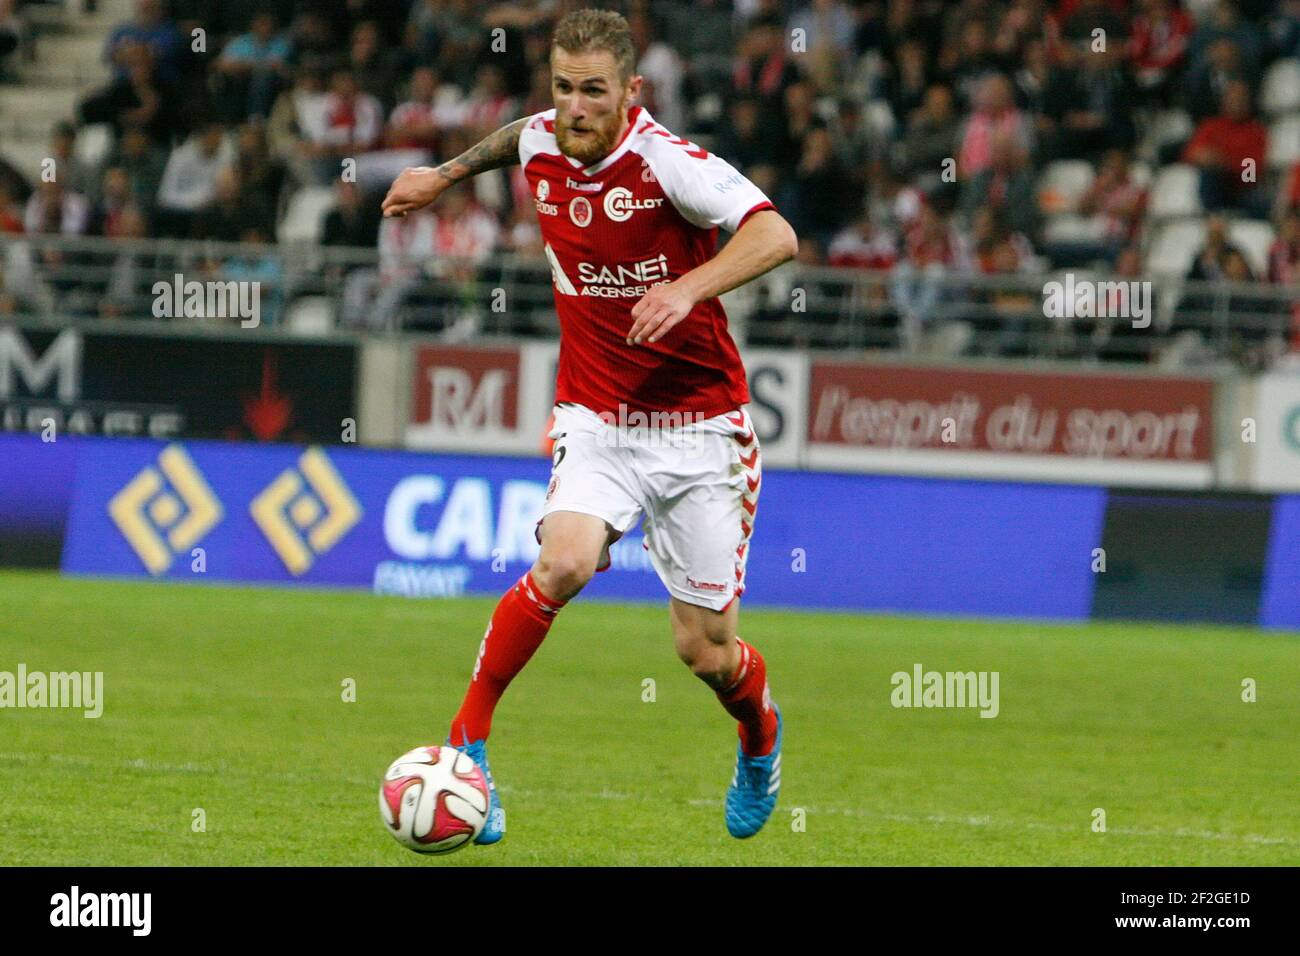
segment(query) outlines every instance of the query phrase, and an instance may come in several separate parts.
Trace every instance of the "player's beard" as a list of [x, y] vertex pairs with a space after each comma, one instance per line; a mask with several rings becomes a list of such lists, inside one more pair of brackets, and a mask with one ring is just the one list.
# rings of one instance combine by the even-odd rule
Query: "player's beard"
[[588, 135], [575, 136], [571, 129], [571, 123], [557, 114], [555, 131], [557, 142], [562, 153], [587, 165], [593, 165], [606, 157], [614, 149], [628, 97], [625, 95], [616, 108], [606, 118], [594, 122], [589, 119], [583, 124], [584, 130], [590, 131]]

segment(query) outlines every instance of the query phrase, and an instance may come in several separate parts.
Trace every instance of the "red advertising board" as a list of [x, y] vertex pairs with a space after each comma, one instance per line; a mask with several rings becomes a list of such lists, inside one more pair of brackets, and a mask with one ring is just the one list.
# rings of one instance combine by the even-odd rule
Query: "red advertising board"
[[816, 466], [935, 472], [954, 475], [1032, 477], [1057, 480], [1207, 483], [1213, 472], [1213, 383], [1210, 379], [1133, 374], [929, 367], [904, 367], [863, 363], [814, 362], [810, 374], [807, 431], [810, 464]]
[[416, 353], [412, 424], [456, 431], [513, 430], [517, 424], [520, 369], [520, 352], [514, 347], [494, 349], [474, 347], [439, 346], [421, 346]]

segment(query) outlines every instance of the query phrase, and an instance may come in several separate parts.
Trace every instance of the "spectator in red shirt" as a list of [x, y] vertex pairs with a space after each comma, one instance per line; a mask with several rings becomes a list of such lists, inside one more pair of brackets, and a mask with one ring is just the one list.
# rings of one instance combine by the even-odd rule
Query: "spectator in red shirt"
[[1033, 128], [1025, 116], [1015, 105], [1013, 84], [1002, 74], [991, 74], [982, 81], [976, 94], [975, 111], [963, 131], [958, 159], [958, 174], [963, 179], [976, 176], [993, 165], [993, 141], [1002, 135], [1030, 150], [1033, 142]]
[[766, 13], [754, 18], [738, 43], [732, 65], [732, 94], [753, 96], [763, 102], [765, 108], [780, 110], [786, 88], [799, 80], [799, 71], [786, 52], [784, 23], [778, 14]]
[[1192, 18], [1177, 4], [1177, 0], [1145, 0], [1142, 11], [1134, 18], [1129, 53], [1138, 87], [1145, 97], [1162, 105], [1168, 105], [1172, 90], [1184, 67], [1189, 40], [1194, 30]]
[[437, 74], [430, 67], [419, 67], [411, 74], [408, 98], [394, 109], [389, 119], [386, 137], [390, 149], [418, 149], [427, 151], [431, 155], [436, 154], [439, 144], [440, 124], [435, 109], [435, 101], [438, 83]]
[[469, 134], [475, 138], [483, 136], [516, 118], [518, 102], [508, 91], [506, 74], [498, 64], [488, 63], [479, 67], [475, 76], [475, 83], [464, 104], [463, 124]]
[[897, 239], [889, 229], [874, 225], [869, 214], [863, 213], [836, 235], [830, 244], [828, 252], [828, 264], [832, 266], [877, 270], [890, 269], [897, 260]]
[[1082, 216], [1103, 216], [1105, 231], [1102, 240], [1109, 248], [1107, 258], [1114, 259], [1120, 251], [1137, 239], [1147, 200], [1146, 190], [1131, 178], [1128, 152], [1120, 149], [1108, 150], [1103, 159], [1098, 174], [1093, 183], [1080, 199], [1078, 211]]
[[1234, 80], [1225, 89], [1223, 114], [1202, 121], [1184, 150], [1183, 160], [1201, 168], [1200, 193], [1203, 206], [1210, 211], [1234, 210], [1259, 218], [1267, 218], [1267, 194], [1258, 183], [1264, 172], [1268, 134], [1266, 126], [1253, 116], [1249, 87], [1244, 81]]
[[922, 205], [917, 217], [907, 231], [904, 240], [905, 256], [893, 267], [890, 285], [890, 297], [899, 315], [899, 330], [901, 345], [909, 351], [918, 347], [928, 328], [938, 323], [941, 302], [948, 289], [951, 274], [966, 274], [972, 271], [969, 257], [959, 234], [948, 219], [927, 203]]
[[5, 180], [0, 178], [0, 233], [11, 234], [20, 234], [25, 231], [22, 213], [12, 194], [10, 184]]
[[118, 165], [106, 169], [103, 176], [99, 199], [94, 204], [90, 214], [90, 223], [88, 231], [91, 235], [118, 238], [122, 236], [122, 213], [134, 205], [130, 179], [126, 170]]
[[378, 99], [360, 89], [356, 76], [349, 69], [338, 69], [332, 74], [330, 92], [323, 101], [323, 127], [310, 132], [314, 134], [304, 147], [304, 151], [313, 161], [313, 172], [319, 184], [331, 183], [339, 175], [341, 159], [355, 157], [376, 148], [381, 142], [383, 131], [383, 111]]

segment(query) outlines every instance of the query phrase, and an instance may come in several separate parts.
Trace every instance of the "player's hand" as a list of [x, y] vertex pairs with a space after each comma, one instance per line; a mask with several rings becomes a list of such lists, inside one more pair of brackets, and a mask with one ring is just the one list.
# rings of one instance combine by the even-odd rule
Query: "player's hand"
[[408, 167], [402, 171], [388, 191], [382, 203], [382, 212], [385, 217], [401, 216], [424, 207], [434, 200], [452, 183], [433, 167]]
[[653, 343], [659, 340], [688, 315], [697, 302], [674, 282], [654, 285], [633, 307], [631, 311], [633, 322], [627, 337], [627, 345], [640, 345], [643, 341]]

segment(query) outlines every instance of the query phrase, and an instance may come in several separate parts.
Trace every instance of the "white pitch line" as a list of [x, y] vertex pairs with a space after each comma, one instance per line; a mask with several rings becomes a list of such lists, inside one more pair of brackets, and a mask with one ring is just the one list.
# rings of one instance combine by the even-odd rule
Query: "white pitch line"
[[[0, 753], [0, 761], [27, 763], [49, 762], [165, 773], [217, 775], [255, 779], [298, 781], [306, 779], [302, 773], [288, 773], [205, 766], [193, 763], [169, 763], [142, 759], [106, 760], [63, 754]], [[930, 824], [1040, 831], [1085, 835], [1090, 832], [1082, 828], [1029, 820], [996, 820], [989, 816], [932, 814], [921, 815], [877, 812], [853, 807], [823, 806], [802, 806], [809, 815], [833, 815], [850, 816], [908, 824]], [[1258, 845], [1300, 846], [1300, 839], [1252, 834], [1233, 834], [1184, 828], [1175, 829], [1112, 827], [1105, 832], [1117, 835], [1146, 838], [1183, 838]], [[659, 796], [615, 791], [608, 788], [591, 792], [542, 790], [499, 784], [498, 789], [505, 795], [526, 798], [583, 800], [598, 799], [607, 800], [662, 801]], [[351, 785], [370, 786], [379, 780], [354, 776], [340, 778], [323, 776], [318, 779], [340, 780]], [[695, 798], [684, 801], [690, 806], [718, 808], [724, 803], [719, 799]]]
[[[931, 824], [1040, 830], [1068, 834], [1083, 834], [1088, 831], [1075, 827], [1038, 821], [996, 820], [988, 816], [956, 816], [940, 814], [916, 815], [877, 812], [851, 807], [825, 807], [801, 806], [810, 815], [821, 814], [851, 816], [910, 824]], [[1183, 828], [1173, 830], [1154, 828], [1111, 827], [1105, 832], [1124, 836], [1164, 838], [1168, 837], [1237, 842], [1251, 844], [1300, 846], [1300, 839], [1249, 834], [1232, 834]], [[509, 795], [553, 799], [558, 796], [586, 799], [592, 797], [615, 799], [659, 800], [648, 795], [637, 795], [608, 791], [586, 794], [531, 790], [502, 785], [497, 785], [500, 791]], [[687, 805], [718, 808], [724, 804], [722, 799], [697, 798], [686, 800]]]
[[[915, 815], [877, 812], [856, 808], [834, 807], [803, 807], [810, 815], [823, 814], [854, 816], [910, 824], [930, 823], [934, 824], [1015, 829], [1028, 829], [1061, 833], [1086, 835], [1092, 831], [1083, 828], [1037, 821], [995, 820], [989, 816], [957, 816], [942, 814]], [[1165, 838], [1172, 837], [1272, 845], [1300, 845], [1300, 839], [1266, 836], [1255, 834], [1231, 834], [1212, 831], [1200, 831], [1183, 828], [1173, 830], [1154, 828], [1109, 827], [1105, 832], [1124, 836]], [[695, 800], [690, 803], [716, 805], [722, 801]]]
[[140, 770], [147, 772], [220, 776], [254, 780], [263, 779], [299, 782], [310, 779], [340, 781], [355, 785], [367, 785], [377, 782], [379, 778], [343, 777], [319, 775], [314, 778], [304, 774], [233, 768], [228, 766], [209, 766], [193, 763], [170, 763], [139, 758], [126, 760], [106, 760], [63, 754], [0, 753], [0, 762], [38, 763], [46, 762], [105, 768]]

